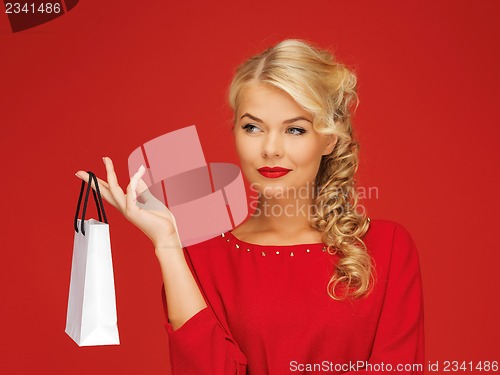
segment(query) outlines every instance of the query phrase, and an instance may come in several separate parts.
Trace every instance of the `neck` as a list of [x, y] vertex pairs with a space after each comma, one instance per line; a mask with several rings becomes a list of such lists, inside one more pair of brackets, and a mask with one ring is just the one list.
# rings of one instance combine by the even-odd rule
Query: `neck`
[[277, 199], [272, 198], [264, 200], [261, 196], [256, 210], [251, 219], [256, 227], [263, 232], [273, 232], [285, 235], [290, 234], [296, 234], [311, 230], [309, 220], [312, 214], [312, 199], [308, 198], [300, 199], [287, 199], [283, 198]]

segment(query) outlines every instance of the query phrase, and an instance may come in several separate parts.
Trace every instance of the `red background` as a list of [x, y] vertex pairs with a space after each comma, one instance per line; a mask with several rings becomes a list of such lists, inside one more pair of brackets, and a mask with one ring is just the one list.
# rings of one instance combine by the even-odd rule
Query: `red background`
[[499, 1], [321, 1], [266, 3], [262, 1], [236, 2], [105, 1], [83, 0], [68, 14], [29, 30], [12, 34], [6, 14], [0, 14], [1, 121], [0, 156], [2, 161], [1, 244], [0, 372], [8, 374], [71, 373], [168, 374], [168, 345], [160, 297], [161, 277], [153, 249], [144, 236], [109, 206], [121, 346], [79, 348], [64, 332], [73, 239], [72, 223], [80, 182], [72, 175], [79, 169], [90, 169], [103, 176], [102, 155], [114, 158], [122, 184], [127, 183], [127, 157], [134, 148], [159, 135], [196, 123], [208, 162], [237, 162], [229, 129], [231, 114], [224, 96], [235, 67], [245, 58], [285, 38], [303, 38], [334, 50], [340, 59], [358, 71], [360, 102], [354, 121], [362, 145], [359, 186], [377, 188], [379, 196], [364, 200], [370, 217], [395, 220], [408, 227], [419, 249], [425, 294], [426, 360], [500, 360], [498, 281], [500, 254], [496, 240], [499, 206], [498, 190], [499, 140], [497, 109], [499, 78]]

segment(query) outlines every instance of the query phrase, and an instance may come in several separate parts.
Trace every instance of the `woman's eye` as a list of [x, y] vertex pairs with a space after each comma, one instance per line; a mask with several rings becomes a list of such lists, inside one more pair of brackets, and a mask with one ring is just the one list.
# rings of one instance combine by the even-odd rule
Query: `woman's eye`
[[296, 135], [300, 135], [305, 133], [306, 131], [305, 129], [294, 127], [290, 128], [288, 128], [287, 131], [289, 134]]
[[260, 129], [256, 126], [251, 124], [247, 124], [242, 127], [247, 133], [255, 133]]

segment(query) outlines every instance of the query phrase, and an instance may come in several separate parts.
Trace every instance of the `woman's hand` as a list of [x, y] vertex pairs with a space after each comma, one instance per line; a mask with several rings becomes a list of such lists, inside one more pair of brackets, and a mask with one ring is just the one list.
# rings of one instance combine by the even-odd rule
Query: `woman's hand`
[[[155, 247], [156, 251], [166, 248], [181, 248], [181, 243], [179, 238], [175, 219], [172, 214], [164, 204], [153, 196], [142, 179], [145, 172], [145, 167], [141, 166], [137, 172], [133, 175], [127, 187], [125, 194], [119, 185], [111, 158], [105, 157], [103, 160], [106, 167], [107, 175], [107, 182], [98, 178], [99, 187], [102, 196], [105, 200], [116, 208], [131, 222], [135, 225], [150, 238]], [[89, 177], [88, 173], [83, 171], [78, 171], [75, 175], [88, 183]], [[92, 182], [92, 188], [96, 188]]]

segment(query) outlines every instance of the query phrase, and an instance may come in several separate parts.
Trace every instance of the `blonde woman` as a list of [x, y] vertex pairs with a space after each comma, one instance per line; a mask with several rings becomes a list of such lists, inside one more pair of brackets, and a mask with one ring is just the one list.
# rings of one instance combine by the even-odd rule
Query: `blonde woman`
[[[423, 326], [421, 284], [417, 253], [410, 235], [401, 224], [384, 220], [369, 220], [359, 207], [354, 179], [358, 164], [358, 144], [354, 137], [350, 118], [352, 106], [356, 101], [356, 76], [326, 51], [300, 40], [285, 40], [242, 63], [237, 70], [229, 90], [229, 101], [234, 113], [233, 133], [243, 172], [250, 185], [259, 195], [255, 212], [236, 228], [208, 241], [182, 249], [174, 220], [169, 211], [149, 211], [136, 205], [137, 189], [141, 190], [143, 167], [132, 177], [125, 196], [118, 184], [111, 159], [104, 158], [109, 182], [101, 181], [103, 197], [116, 207], [152, 240], [163, 275], [172, 375], [264, 374], [372, 372], [419, 373], [423, 359]], [[76, 175], [87, 180], [87, 173], [80, 171]]]

